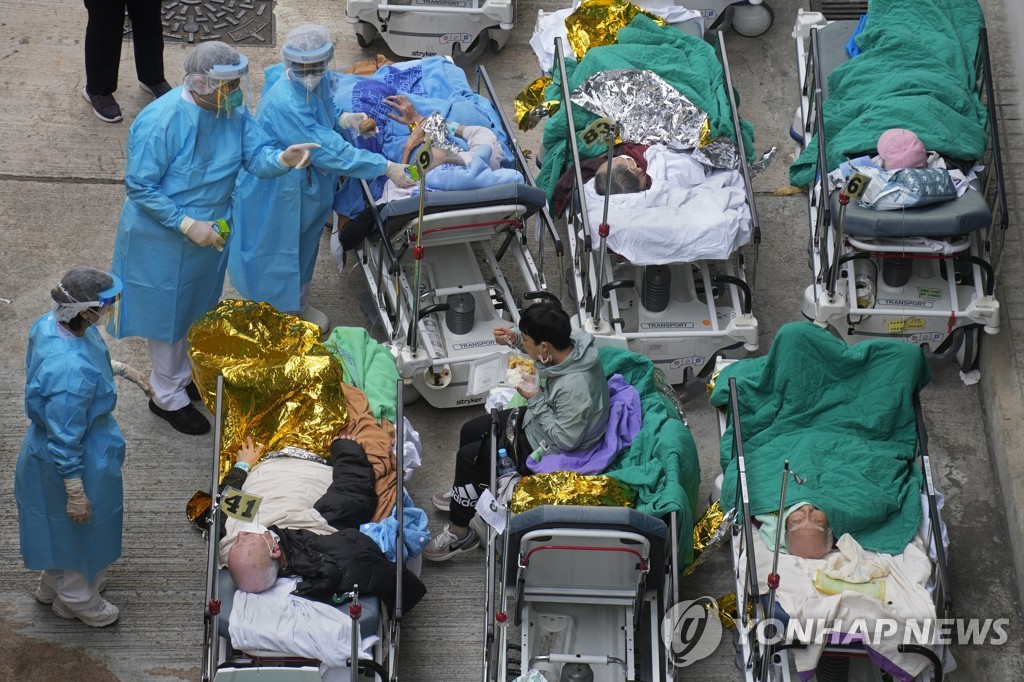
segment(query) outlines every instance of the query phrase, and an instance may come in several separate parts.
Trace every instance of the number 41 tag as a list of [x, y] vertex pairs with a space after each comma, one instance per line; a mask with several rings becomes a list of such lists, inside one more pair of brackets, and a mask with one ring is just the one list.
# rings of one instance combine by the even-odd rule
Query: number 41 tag
[[227, 487], [224, 492], [221, 503], [222, 512], [227, 515], [245, 522], [251, 521], [255, 518], [262, 500], [261, 496], [246, 493], [232, 487]]

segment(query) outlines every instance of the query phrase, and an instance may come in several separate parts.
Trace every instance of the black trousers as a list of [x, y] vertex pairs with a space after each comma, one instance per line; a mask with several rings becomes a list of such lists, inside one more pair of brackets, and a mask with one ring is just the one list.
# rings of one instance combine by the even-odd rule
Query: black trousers
[[118, 73], [120, 63], [125, 12], [126, 8], [132, 25], [132, 36], [138, 81], [150, 86], [165, 80], [163, 64], [163, 43], [160, 0], [84, 0], [88, 15], [85, 43], [85, 61], [88, 93], [95, 95], [110, 95], [117, 89]]
[[[450, 524], [466, 528], [475, 514], [475, 505], [484, 488], [488, 487], [490, 479], [490, 463], [495, 454], [491, 446], [491, 416], [486, 414], [466, 422], [461, 428], [459, 446], [456, 456], [455, 474], [449, 511]], [[501, 410], [498, 414], [498, 448], [504, 447], [515, 462], [520, 473], [527, 473], [524, 462], [533, 449], [529, 444], [521, 425], [524, 410], [520, 410], [519, 419], [514, 433], [507, 433], [508, 419], [513, 410]]]

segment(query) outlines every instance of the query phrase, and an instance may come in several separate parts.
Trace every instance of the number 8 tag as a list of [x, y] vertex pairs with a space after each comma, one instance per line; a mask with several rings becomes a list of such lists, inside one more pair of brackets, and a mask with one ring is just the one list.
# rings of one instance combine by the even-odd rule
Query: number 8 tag
[[247, 522], [254, 520], [259, 509], [262, 497], [258, 495], [249, 494], [229, 486], [224, 492], [221, 503], [222, 512], [231, 517]]

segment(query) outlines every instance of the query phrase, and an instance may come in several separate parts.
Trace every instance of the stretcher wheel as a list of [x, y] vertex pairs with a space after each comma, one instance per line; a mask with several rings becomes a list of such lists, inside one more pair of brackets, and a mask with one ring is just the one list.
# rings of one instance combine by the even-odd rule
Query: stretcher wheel
[[977, 357], [979, 340], [979, 330], [976, 326], [963, 331], [956, 352], [956, 358], [961, 371], [966, 373], [974, 369], [977, 361]]
[[764, 3], [758, 5], [736, 6], [731, 26], [741, 35], [748, 37], [757, 37], [768, 31], [774, 22], [774, 12], [768, 4]]
[[357, 44], [362, 48], [368, 48], [372, 43], [372, 39], [368, 39], [358, 32], [356, 31], [355, 36]]
[[490, 51], [494, 54], [498, 54], [503, 51], [505, 45], [501, 43], [497, 40], [491, 39], [489, 42], [489, 47]]

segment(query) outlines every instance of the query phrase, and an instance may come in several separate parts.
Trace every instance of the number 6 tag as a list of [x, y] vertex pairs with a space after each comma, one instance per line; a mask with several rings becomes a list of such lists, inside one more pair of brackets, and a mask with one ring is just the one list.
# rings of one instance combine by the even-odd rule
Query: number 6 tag
[[255, 518], [262, 500], [262, 496], [246, 493], [232, 487], [227, 487], [224, 492], [221, 503], [221, 508], [225, 514], [234, 518], [247, 522], [251, 521]]
[[860, 198], [870, 182], [870, 178], [866, 175], [859, 173], [854, 173], [850, 179], [849, 179], [845, 188], [845, 194], [854, 199]]

